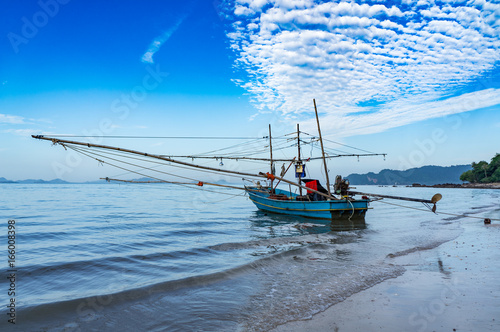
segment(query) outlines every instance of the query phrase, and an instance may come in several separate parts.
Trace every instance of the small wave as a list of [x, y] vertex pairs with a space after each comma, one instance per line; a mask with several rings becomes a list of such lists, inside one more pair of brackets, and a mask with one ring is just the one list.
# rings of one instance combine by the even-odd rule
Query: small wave
[[394, 258], [407, 255], [415, 252], [429, 250], [436, 248], [444, 243], [448, 242], [452, 239], [444, 239], [442, 240], [430, 243], [427, 244], [422, 246], [418, 246], [394, 253], [391, 253], [386, 256], [388, 258]]
[[339, 236], [332, 234], [328, 233], [326, 234], [311, 234], [299, 236], [295, 236], [274, 238], [270, 238], [255, 240], [244, 242], [224, 243], [216, 245], [210, 246], [209, 249], [224, 251], [228, 251], [242, 249], [253, 249], [261, 247], [294, 245], [297, 246], [319, 243], [334, 243], [334, 241], [338, 240]]
[[[170, 292], [182, 289], [192, 289], [198, 286], [205, 286], [225, 280], [234, 278], [244, 273], [248, 273], [274, 264], [276, 261], [294, 254], [300, 254], [301, 250], [282, 253], [256, 260], [256, 261], [218, 272], [168, 281], [142, 287], [115, 292], [111, 292], [73, 299], [33, 305], [24, 305], [22, 309], [23, 319], [27, 321], [43, 320], [47, 313], [56, 314], [64, 318], [64, 322], [73, 319], [87, 321], [99, 319], [94, 310], [91, 315], [81, 308], [90, 306], [99, 307], [104, 307], [110, 309], [122, 304], [132, 305], [136, 301], [141, 301], [147, 298], [148, 303], [153, 303], [159, 298], [164, 296]], [[53, 266], [50, 270], [54, 270]]]
[[157, 262], [163, 259], [182, 258], [210, 253], [210, 250], [205, 248], [194, 248], [190, 250], [184, 250], [164, 252], [159, 252], [140, 254], [136, 254], [124, 256], [110, 256], [98, 258], [91, 258], [83, 260], [76, 260], [71, 262], [65, 261], [42, 264], [37, 264], [22, 266], [23, 273], [27, 275], [45, 275], [52, 272], [57, 273], [61, 273], [61, 271], [70, 271], [74, 273], [91, 272], [94, 270], [109, 270], [116, 266], [118, 270], [122, 270], [125, 265], [137, 262], [152, 261]]
[[247, 331], [267, 331], [277, 326], [293, 320], [302, 320], [307, 319], [335, 304], [343, 301], [348, 297], [371, 287], [387, 279], [398, 277], [406, 271], [403, 267], [394, 265], [385, 265], [345, 266], [332, 268], [331, 261], [305, 260], [298, 264], [286, 265], [278, 265], [270, 268], [267, 272], [272, 279], [267, 280], [267, 285], [258, 293], [251, 298], [250, 302], [244, 309], [243, 318], [240, 322], [240, 329]]

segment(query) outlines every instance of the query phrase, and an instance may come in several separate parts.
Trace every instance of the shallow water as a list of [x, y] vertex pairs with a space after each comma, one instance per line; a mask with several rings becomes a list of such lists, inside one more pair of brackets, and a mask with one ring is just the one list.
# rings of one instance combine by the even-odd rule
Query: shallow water
[[[406, 270], [386, 259], [432, 248], [455, 239], [462, 231], [461, 223], [482, 221], [403, 208], [381, 203], [388, 202], [426, 210], [422, 204], [387, 200], [372, 203], [364, 227], [339, 231], [327, 224], [306, 219], [277, 216], [258, 211], [248, 198], [237, 192], [217, 189], [221, 194], [162, 184], [45, 185], [3, 184], [0, 188], [0, 218], [6, 235], [8, 220], [16, 220], [17, 328], [67, 330], [137, 329], [179, 331], [243, 330], [264, 331], [287, 321], [306, 318], [351, 295], [387, 279], [401, 275]], [[429, 198], [438, 191], [445, 197], [438, 205], [438, 211], [494, 218], [498, 215], [500, 192], [494, 190], [385, 187], [361, 187], [357, 190], [392, 195]], [[8, 276], [5, 256], [1, 273]], [[2, 278], [1, 289], [7, 289], [6, 278]], [[6, 319], [2, 319], [0, 327], [4, 326]]]

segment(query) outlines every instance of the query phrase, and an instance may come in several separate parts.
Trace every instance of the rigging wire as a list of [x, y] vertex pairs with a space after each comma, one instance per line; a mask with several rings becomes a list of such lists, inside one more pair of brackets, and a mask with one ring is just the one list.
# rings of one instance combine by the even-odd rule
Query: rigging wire
[[[268, 146], [264, 147], [260, 147], [249, 152], [231, 151], [213, 156], [207, 156], [208, 153], [199, 154], [193, 155], [168, 155], [169, 157], [176, 158], [188, 158], [192, 159], [201, 158], [212, 158], [210, 159], [224, 158], [225, 157], [229, 159], [241, 159], [250, 158], [253, 156], [262, 154], [269, 153]], [[273, 147], [273, 152], [283, 150], [295, 146], [286, 142], [282, 142]], [[261, 158], [266, 160], [267, 162], [267, 158]], [[237, 156], [236, 153], [241, 153]]]
[[228, 137], [206, 136], [107, 136], [99, 135], [95, 136], [89, 135], [68, 135], [63, 134], [59, 135], [49, 135], [52, 137], [59, 137], [82, 138], [114, 138], [147, 139], [222, 139], [220, 140], [227, 139], [232, 139], [236, 140], [243, 139], [254, 139], [258, 140], [267, 139], [269, 138], [267, 136], [261, 137]]
[[237, 194], [233, 194], [229, 197], [219, 200], [213, 201], [207, 201], [204, 203], [209, 204], [217, 203], [231, 199], [235, 197], [241, 196], [245, 196], [246, 194], [246, 192], [242, 192], [244, 193]]
[[255, 139], [253, 140], [237, 144], [227, 147], [206, 152], [202, 153], [195, 154], [194, 156], [210, 154], [221, 151], [228, 150], [232, 148], [236, 148], [236, 147], [248, 145], [253, 144], [261, 140], [259, 139]]
[[[260, 140], [252, 140], [247, 142], [246, 142], [227, 147], [206, 152], [194, 154], [189, 156], [174, 156], [177, 157], [195, 158], [198, 157], [205, 157], [210, 154], [218, 153], [224, 151], [224, 153], [221, 153], [214, 157], [233, 156], [236, 154], [240, 154], [242, 156], [249, 156], [261, 153], [268, 152], [267, 147], [255, 146]], [[278, 147], [283, 146], [287, 142], [283, 143], [281, 142], [276, 145]]]
[[[193, 181], [197, 181], [196, 179], [185, 177], [162, 171], [157, 170], [139, 165], [134, 164], [126, 162], [127, 161], [120, 160], [94, 152], [88, 152], [88, 154], [85, 154], [83, 149], [74, 147], [67, 146], [93, 159], [103, 162], [103, 161], [98, 159], [94, 157], [90, 157], [89, 154], [98, 156], [133, 166], [138, 167], [160, 173]], [[185, 166], [174, 165], [168, 164], [168, 161], [160, 162], [155, 160], [141, 159], [137, 157], [134, 157], [126, 155], [121, 155], [111, 152], [102, 152], [112, 155], [117, 155], [121, 157], [133, 159], [145, 162], [155, 163], [160, 164], [164, 166], [168, 166], [180, 168], [185, 169], [192, 170], [192, 168]], [[213, 171], [206, 170], [205, 172], [210, 173], [221, 174]], [[238, 175], [228, 174], [224, 175], [235, 177], [240, 177]], [[68, 143], [64, 143], [65, 145]]]
[[375, 153], [373, 152], [358, 148], [345, 144], [330, 140], [323, 138], [323, 140], [336, 144], [351, 148], [357, 150], [367, 153]]
[[[97, 154], [97, 152], [91, 152], [91, 153], [99, 156], [105, 158], [110, 158], [102, 154], [112, 155], [124, 158], [133, 159], [144, 162], [160, 164], [156, 167], [162, 166], [166, 166], [179, 168], [188, 170], [192, 171], [194, 169], [186, 166], [182, 166], [175, 164], [171, 164], [167, 161], [161, 161], [149, 158], [139, 157], [135, 156], [131, 156], [129, 153], [120, 151], [113, 151], [113, 152], [105, 150], [100, 150], [101, 154]], [[259, 161], [242, 160], [248, 163], [252, 163], [260, 165], [264, 163]], [[206, 170], [205, 172], [216, 174], [220, 175], [220, 173], [214, 171], [210, 171]], [[211, 164], [208, 162], [199, 164], [200, 165], [206, 165]], [[236, 175], [228, 175], [226, 176], [240, 177]], [[258, 168], [258, 169], [262, 170], [262, 167]], [[68, 142], [64, 144], [69, 144]]]
[[[435, 214], [440, 214], [447, 215], [464, 218], [485, 219], [485, 217], [481, 217], [471, 216], [464, 214], [457, 214], [441, 212], [435, 212]], [[375, 201], [378, 202], [391, 205], [405, 208], [412, 209], [420, 211], [429, 212], [429, 210], [422, 209], [393, 203], [387, 202], [380, 200]], [[489, 217], [490, 220], [499, 221], [500, 221], [500, 219], [490, 218]]]
[[[191, 171], [193, 171], [193, 168], [186, 166], [182, 166], [175, 164], [171, 164], [167, 161], [160, 161], [148, 158], [143, 158], [130, 156], [128, 152], [119, 152], [101, 151], [102, 154], [95, 152], [88, 151], [88, 154], [83, 153], [84, 150], [81, 148], [73, 147], [74, 149], [78, 149], [80, 153], [81, 153], [87, 156], [89, 154], [116, 161], [122, 163], [127, 164], [138, 167], [141, 169], [147, 169], [156, 172], [161, 173], [175, 177], [183, 178], [189, 180], [199, 182], [195, 179], [181, 176], [163, 171], [154, 170], [153, 168], [130, 163], [125, 161], [109, 157], [108, 155], [112, 155], [117, 156], [123, 158], [127, 158], [150, 163], [158, 164], [161, 166], [165, 166], [174, 167]], [[219, 175], [221, 175], [221, 173], [214, 171], [208, 170], [204, 170], [204, 172]], [[232, 174], [223, 174], [229, 177], [240, 178], [240, 175]], [[101, 162], [103, 161], [94, 157], [89, 158], [95, 159]], [[123, 168], [122, 169], [132, 172], [134, 171], [127, 169]], [[64, 143], [64, 145], [71, 144], [69, 143]], [[148, 176], [148, 175], [141, 174], [141, 175]]]
[[[117, 178], [127, 175], [133, 171], [128, 171], [128, 172], [117, 174], [109, 176], [111, 178]], [[163, 166], [166, 166], [163, 164], [158, 165], [150, 168], [155, 168]], [[142, 167], [138, 168], [141, 169], [142, 169]]]
[[[68, 146], [68, 147], [79, 153], [103, 163], [107, 163], [111, 165], [116, 166], [106, 161], [100, 160], [91, 155], [98, 156], [112, 160], [125, 164], [141, 168], [139, 169], [148, 170], [172, 176], [181, 178], [186, 180], [197, 181], [195, 179], [178, 175], [177, 175], [162, 171], [153, 169], [153, 168], [130, 163], [125, 161], [112, 158], [108, 156], [104, 156], [95, 152], [88, 152], [80, 148]], [[129, 157], [130, 159], [134, 159], [142, 161], [155, 163], [159, 163], [159, 162], [140, 159], [135, 157]], [[169, 166], [166, 164], [161, 164], [164, 166]], [[117, 155], [113, 153], [109, 153], [109, 154]], [[130, 169], [129, 171], [136, 173]], [[119, 157], [124, 157], [123, 155]], [[162, 181], [166, 181], [161, 179], [160, 179]], [[128, 170], [123, 168], [121, 169]], [[143, 175], [145, 174], [140, 174]]]
[[[127, 171], [143, 176], [152, 178], [163, 182], [181, 186], [186, 188], [202, 190], [207, 192], [211, 192], [215, 193], [228, 195], [235, 196], [234, 194], [225, 193], [225, 192], [216, 191], [196, 186], [195, 187], [191, 187], [186, 184], [176, 183], [168, 181], [152, 176], [147, 175], [139, 172], [133, 171], [106, 161], [106, 162], [98, 159], [84, 152], [78, 150], [82, 149], [70, 146], [67, 147], [92, 159], [94, 159], [101, 163], [105, 163], [114, 167]], [[189, 179], [193, 181], [198, 181], [196, 180], [185, 177], [177, 176], [178, 177], [186, 179]], [[165, 172], [158, 171], [156, 172], [163, 173], [168, 175], [172, 175]], [[120, 162], [127, 163], [122, 161], [117, 161]], [[194, 182], [193, 185], [197, 185]], [[111, 160], [112, 158], [107, 157]]]
[[[327, 139], [323, 137], [323, 141], [327, 141], [332, 143], [347, 147], [357, 150], [367, 153], [370, 153], [375, 154], [375, 152], [370, 151], [362, 149], [352, 146], [342, 143]], [[316, 138], [316, 136], [310, 134], [305, 132], [300, 132], [306, 135], [313, 137], [311, 138]]]

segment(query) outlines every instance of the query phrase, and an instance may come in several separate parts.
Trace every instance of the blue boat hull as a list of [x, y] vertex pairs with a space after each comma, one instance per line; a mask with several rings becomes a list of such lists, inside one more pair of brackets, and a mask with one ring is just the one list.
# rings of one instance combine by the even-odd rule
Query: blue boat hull
[[294, 200], [298, 195], [282, 190], [276, 189], [276, 195], [285, 195], [290, 198], [286, 200], [281, 200], [270, 198], [269, 191], [265, 189], [260, 189], [256, 187], [245, 187], [251, 201], [260, 209], [269, 212], [316, 219], [328, 220], [332, 221], [345, 219], [364, 218], [370, 201], [369, 199], [349, 200], [345, 199], [322, 201], [300, 201]]

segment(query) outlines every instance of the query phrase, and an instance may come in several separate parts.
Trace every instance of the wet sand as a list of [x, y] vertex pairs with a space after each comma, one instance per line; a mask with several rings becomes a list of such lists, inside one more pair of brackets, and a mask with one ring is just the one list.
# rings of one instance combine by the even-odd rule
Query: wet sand
[[[500, 331], [500, 221], [495, 221], [490, 225], [486, 225], [481, 221], [461, 218], [460, 222], [464, 230], [459, 237], [436, 248], [394, 257], [387, 257], [385, 261], [404, 266], [407, 270], [402, 276], [387, 280], [352, 296], [305, 321], [295, 321], [279, 326], [272, 331], [276, 332], [293, 331], [458, 331]], [[498, 210], [490, 218], [498, 218]]]

